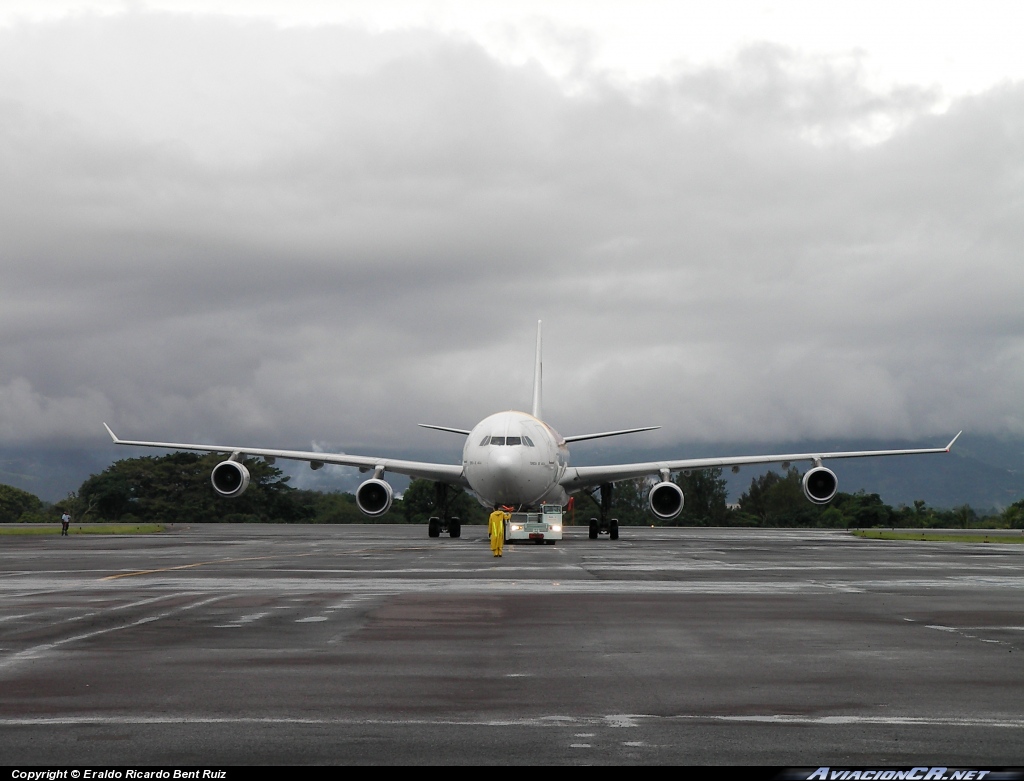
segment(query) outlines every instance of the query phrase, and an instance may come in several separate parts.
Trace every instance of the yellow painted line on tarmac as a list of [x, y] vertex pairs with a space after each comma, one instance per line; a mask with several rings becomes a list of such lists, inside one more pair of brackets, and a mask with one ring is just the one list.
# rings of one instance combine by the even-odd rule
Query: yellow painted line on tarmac
[[[279, 554], [270, 556], [231, 558], [200, 562], [163, 568], [137, 571], [108, 576], [99, 579], [102, 581], [106, 581], [129, 577], [139, 576], [187, 569], [209, 565], [236, 562], [266, 560], [280, 558]], [[302, 554], [297, 554], [296, 557], [303, 557], [313, 555], [313, 553], [306, 553]]]

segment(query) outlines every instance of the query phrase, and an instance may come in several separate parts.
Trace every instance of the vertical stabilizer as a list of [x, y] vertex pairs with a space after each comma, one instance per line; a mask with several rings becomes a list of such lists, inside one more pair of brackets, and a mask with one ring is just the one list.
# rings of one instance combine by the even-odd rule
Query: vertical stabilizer
[[535, 373], [532, 406], [532, 415], [538, 419], [542, 419], [542, 331], [541, 329], [542, 323], [539, 319], [537, 329], [537, 335], [535, 365]]

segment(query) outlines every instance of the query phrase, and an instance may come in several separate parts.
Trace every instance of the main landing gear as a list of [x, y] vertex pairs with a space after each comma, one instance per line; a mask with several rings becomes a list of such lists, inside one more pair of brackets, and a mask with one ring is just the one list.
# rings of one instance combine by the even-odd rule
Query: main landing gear
[[461, 534], [461, 523], [459, 517], [449, 517], [447, 512], [449, 497], [448, 492], [449, 486], [439, 482], [435, 482], [435, 506], [440, 516], [431, 517], [428, 522], [428, 537], [437, 538], [442, 533], [448, 533], [451, 538], [459, 538]]
[[617, 540], [619, 536], [619, 526], [618, 519], [610, 518], [613, 489], [613, 483], [604, 483], [599, 486], [600, 496], [599, 506], [600, 510], [600, 518], [590, 518], [589, 533], [589, 539], [597, 539], [600, 534], [607, 534], [611, 540]]

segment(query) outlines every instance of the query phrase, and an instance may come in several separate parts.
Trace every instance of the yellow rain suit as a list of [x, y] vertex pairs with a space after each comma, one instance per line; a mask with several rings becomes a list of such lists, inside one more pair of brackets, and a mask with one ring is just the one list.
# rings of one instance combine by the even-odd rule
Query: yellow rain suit
[[504, 522], [510, 519], [510, 514], [496, 508], [491, 514], [489, 518], [489, 532], [491, 549], [495, 557], [501, 557], [503, 548], [504, 538]]

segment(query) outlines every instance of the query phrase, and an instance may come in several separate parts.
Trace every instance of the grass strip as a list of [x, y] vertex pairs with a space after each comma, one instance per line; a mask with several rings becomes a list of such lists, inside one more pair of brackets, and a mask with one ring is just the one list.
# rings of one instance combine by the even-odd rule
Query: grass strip
[[[69, 535], [88, 534], [147, 534], [165, 531], [165, 526], [161, 524], [100, 524], [78, 525], [72, 524], [69, 530]], [[58, 536], [61, 531], [59, 524], [52, 526], [20, 526], [15, 524], [5, 525], [0, 525], [0, 536]]]

